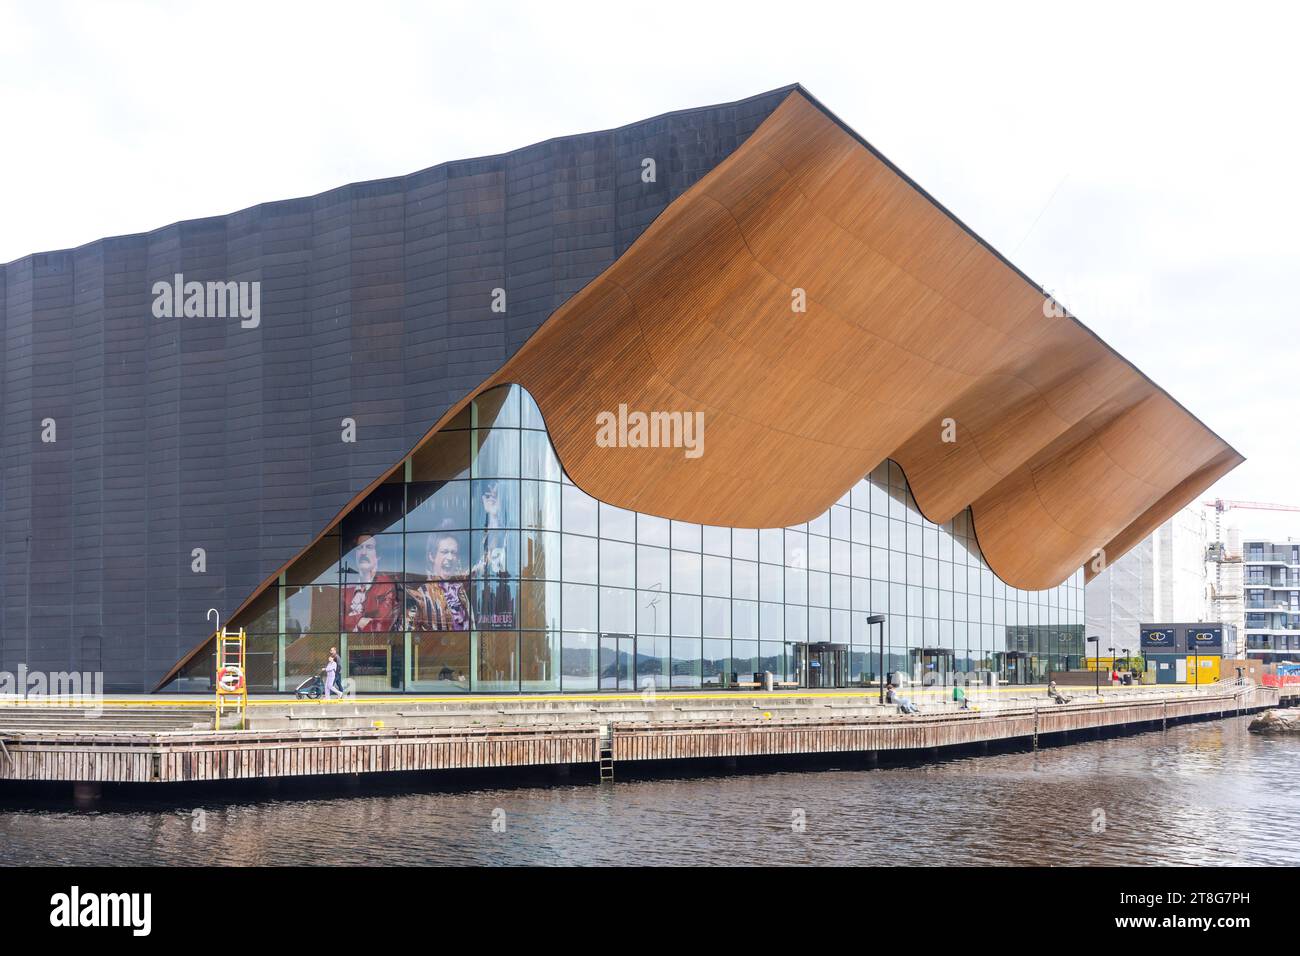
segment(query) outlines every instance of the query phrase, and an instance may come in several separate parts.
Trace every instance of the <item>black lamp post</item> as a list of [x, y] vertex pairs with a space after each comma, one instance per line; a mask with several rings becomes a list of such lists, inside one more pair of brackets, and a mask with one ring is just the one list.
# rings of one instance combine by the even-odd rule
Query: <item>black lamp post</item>
[[1130, 649], [1126, 647], [1121, 649], [1124, 655], [1125, 665], [1125, 670], [1132, 671], [1131, 664], [1129, 657]]
[[879, 697], [880, 703], [884, 704], [884, 643], [885, 631], [884, 624], [886, 620], [886, 615], [872, 615], [867, 618], [867, 626], [880, 625], [880, 640], [879, 644], [880, 652], [879, 665], [881, 668], [879, 675]]
[[1090, 636], [1086, 638], [1086, 643], [1094, 643], [1096, 646], [1094, 656], [1095, 691], [1099, 696], [1099, 677], [1100, 659], [1099, 655], [1100, 649], [1099, 636]]

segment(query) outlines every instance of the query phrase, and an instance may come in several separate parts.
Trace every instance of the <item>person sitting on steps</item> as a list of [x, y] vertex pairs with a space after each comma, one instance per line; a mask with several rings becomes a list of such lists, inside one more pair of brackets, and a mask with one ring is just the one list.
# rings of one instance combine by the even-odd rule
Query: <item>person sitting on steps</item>
[[1058, 704], [1063, 704], [1067, 702], [1068, 698], [1061, 694], [1054, 679], [1049, 681], [1048, 690], [1048, 695]]

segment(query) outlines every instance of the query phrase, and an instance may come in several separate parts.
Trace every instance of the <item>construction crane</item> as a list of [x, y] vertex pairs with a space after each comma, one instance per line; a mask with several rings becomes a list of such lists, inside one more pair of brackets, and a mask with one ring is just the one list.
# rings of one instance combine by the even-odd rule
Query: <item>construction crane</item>
[[1252, 501], [1246, 501], [1217, 498], [1201, 502], [1204, 506], [1215, 508], [1215, 544], [1212, 550], [1213, 560], [1215, 567], [1215, 581], [1213, 591], [1213, 599], [1216, 612], [1221, 608], [1220, 602], [1227, 600], [1235, 602], [1239, 599], [1240, 595], [1225, 595], [1223, 589], [1223, 563], [1227, 562], [1235, 564], [1240, 562], [1242, 556], [1228, 553], [1223, 539], [1221, 526], [1222, 516], [1225, 512], [1235, 509], [1262, 510], [1289, 512], [1300, 512], [1300, 506]]
[[1300, 512], [1300, 506], [1251, 501], [1229, 500], [1218, 498], [1211, 500], [1203, 501], [1202, 504], [1207, 507], [1212, 507], [1220, 514], [1231, 509], [1244, 509], [1282, 511]]
[[1216, 543], [1221, 559], [1225, 549], [1221, 529], [1221, 520], [1223, 513], [1235, 509], [1265, 510], [1289, 512], [1300, 512], [1300, 506], [1252, 501], [1234, 500], [1217, 498], [1201, 502], [1204, 506], [1214, 508], [1216, 513], [1215, 528], [1215, 535]]

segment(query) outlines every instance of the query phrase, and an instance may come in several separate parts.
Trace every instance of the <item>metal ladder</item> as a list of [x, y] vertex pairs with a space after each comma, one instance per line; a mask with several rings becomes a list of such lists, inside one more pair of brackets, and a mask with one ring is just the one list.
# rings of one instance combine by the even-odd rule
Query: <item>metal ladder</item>
[[610, 725], [606, 724], [599, 727], [599, 774], [601, 783], [614, 782], [614, 766], [612, 732]]
[[238, 716], [238, 729], [243, 729], [245, 725], [247, 705], [246, 632], [243, 626], [233, 633], [224, 626], [216, 635], [216, 667], [218, 676], [224, 670], [233, 671], [239, 675], [239, 690], [224, 691], [218, 685], [216, 695], [214, 729], [222, 730], [222, 721], [228, 707], [234, 709]]

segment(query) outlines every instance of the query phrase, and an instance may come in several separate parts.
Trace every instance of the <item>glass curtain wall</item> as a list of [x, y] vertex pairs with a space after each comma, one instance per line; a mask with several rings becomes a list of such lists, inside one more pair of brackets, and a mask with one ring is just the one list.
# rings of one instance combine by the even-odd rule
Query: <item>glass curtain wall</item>
[[[375, 489], [235, 621], [250, 632], [250, 687], [256, 691], [291, 691], [318, 671], [331, 647], [340, 649], [346, 679], [358, 692], [491, 693], [715, 688], [748, 683], [765, 670], [786, 682], [808, 684], [809, 644], [845, 649], [844, 677], [850, 685], [873, 681], [883, 671], [899, 680], [947, 680], [957, 673], [1012, 682], [1044, 681], [1049, 670], [1078, 666], [1083, 654], [1083, 572], [1051, 590], [1032, 592], [1007, 587], [986, 565], [975, 540], [969, 510], [940, 526], [926, 520], [915, 505], [899, 465], [887, 460], [814, 521], [781, 530], [708, 527], [630, 512], [596, 501], [571, 483], [559, 464], [535, 401], [517, 385], [489, 390], [409, 458], [391, 480]], [[867, 624], [872, 615], [884, 615], [884, 661], [880, 657], [881, 625]]]

